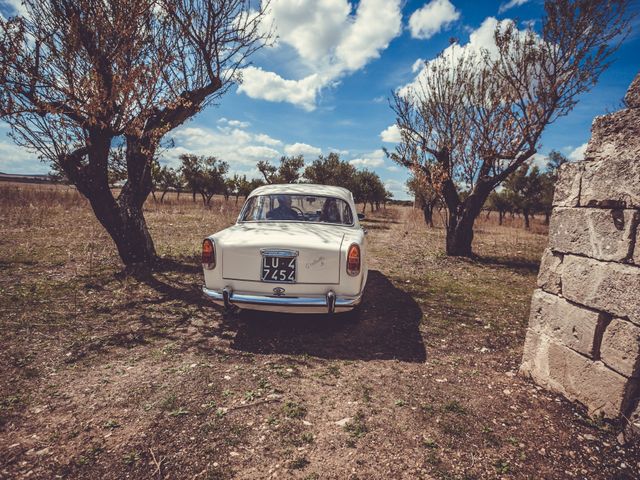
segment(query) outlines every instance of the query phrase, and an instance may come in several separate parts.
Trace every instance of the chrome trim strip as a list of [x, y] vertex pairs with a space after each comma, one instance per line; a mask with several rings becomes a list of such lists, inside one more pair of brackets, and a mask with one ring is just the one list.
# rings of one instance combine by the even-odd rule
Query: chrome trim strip
[[270, 248], [261, 248], [260, 251], [261, 255], [273, 256], [278, 257], [295, 257], [299, 256], [299, 251], [297, 250], [286, 249]]
[[[221, 291], [217, 291], [203, 286], [202, 289], [204, 294], [217, 302], [225, 304], [225, 297], [227, 297], [229, 305], [236, 305], [240, 307], [243, 305], [270, 305], [283, 307], [285, 309], [288, 307], [324, 307], [328, 313], [330, 305], [334, 311], [338, 308], [352, 308], [358, 305], [361, 301], [362, 295], [352, 296], [337, 296], [332, 290], [325, 296], [286, 296], [278, 297], [265, 295], [247, 294], [241, 294], [226, 288]], [[333, 301], [329, 300], [333, 294]]]

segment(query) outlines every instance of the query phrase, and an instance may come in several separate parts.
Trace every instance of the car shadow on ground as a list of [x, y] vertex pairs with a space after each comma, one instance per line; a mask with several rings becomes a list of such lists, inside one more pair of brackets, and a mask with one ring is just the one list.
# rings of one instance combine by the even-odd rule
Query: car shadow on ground
[[370, 271], [362, 304], [357, 314], [315, 315], [280, 314], [267, 312], [242, 311], [238, 314], [233, 328], [238, 330], [230, 347], [240, 351], [264, 354], [308, 355], [330, 359], [357, 360], [394, 359], [409, 362], [425, 362], [426, 350], [419, 328], [423, 313], [410, 294], [395, 287], [391, 281], [379, 271]]

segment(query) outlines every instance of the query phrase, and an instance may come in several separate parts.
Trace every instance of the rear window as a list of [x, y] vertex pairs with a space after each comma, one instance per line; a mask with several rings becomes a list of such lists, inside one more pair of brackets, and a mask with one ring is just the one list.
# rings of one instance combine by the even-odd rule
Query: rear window
[[240, 216], [240, 221], [256, 222], [285, 221], [323, 223], [346, 225], [354, 225], [353, 214], [348, 203], [341, 199], [333, 197], [287, 194], [280, 194], [276, 195], [258, 195], [250, 198], [245, 205]]

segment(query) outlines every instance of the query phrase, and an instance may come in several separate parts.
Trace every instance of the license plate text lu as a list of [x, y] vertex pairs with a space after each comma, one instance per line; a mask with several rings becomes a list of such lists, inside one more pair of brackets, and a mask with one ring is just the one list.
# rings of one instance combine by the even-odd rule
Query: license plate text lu
[[262, 281], [273, 282], [294, 283], [296, 279], [296, 257], [267, 256], [262, 256]]

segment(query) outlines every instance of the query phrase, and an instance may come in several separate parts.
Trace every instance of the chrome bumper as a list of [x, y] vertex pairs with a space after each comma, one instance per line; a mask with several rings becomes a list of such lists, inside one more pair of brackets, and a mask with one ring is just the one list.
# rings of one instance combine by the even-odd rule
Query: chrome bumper
[[354, 296], [337, 296], [333, 291], [329, 291], [325, 296], [284, 296], [280, 297], [254, 294], [244, 294], [233, 292], [228, 286], [221, 291], [210, 289], [203, 286], [203, 293], [210, 298], [217, 304], [229, 308], [233, 306], [246, 309], [292, 313], [337, 313], [350, 311], [360, 303], [362, 295]]

